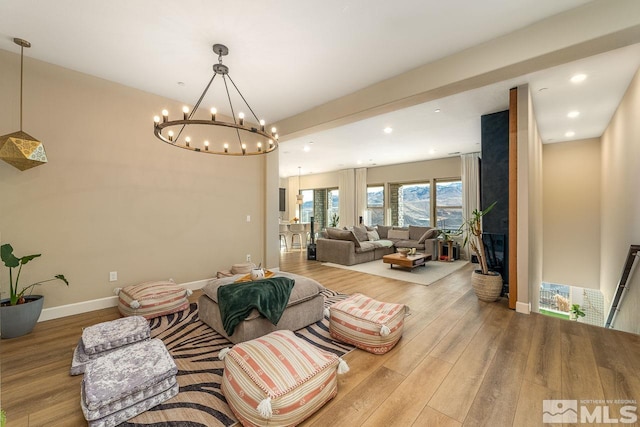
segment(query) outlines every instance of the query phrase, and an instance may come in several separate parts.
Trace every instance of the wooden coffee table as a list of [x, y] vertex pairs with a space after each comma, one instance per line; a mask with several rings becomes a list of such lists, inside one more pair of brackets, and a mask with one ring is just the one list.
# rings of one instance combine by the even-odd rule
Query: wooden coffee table
[[413, 255], [402, 256], [400, 253], [392, 253], [394, 254], [384, 255], [383, 258], [383, 262], [390, 264], [390, 268], [393, 268], [394, 265], [410, 269], [412, 269], [425, 264], [427, 261], [432, 259], [432, 255], [429, 254], [417, 253]]

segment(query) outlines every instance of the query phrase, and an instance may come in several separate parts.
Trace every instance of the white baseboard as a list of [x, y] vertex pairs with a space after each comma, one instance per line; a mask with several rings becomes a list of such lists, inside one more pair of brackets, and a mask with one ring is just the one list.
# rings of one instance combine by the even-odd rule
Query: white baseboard
[[524, 314], [530, 314], [531, 310], [531, 305], [530, 303], [516, 302], [516, 312]]
[[[103, 298], [65, 305], [43, 309], [38, 321], [39, 322], [55, 319], [88, 312], [117, 306], [118, 296], [112, 296]], [[192, 290], [202, 289], [211, 279], [204, 279], [186, 283], [180, 285]]]

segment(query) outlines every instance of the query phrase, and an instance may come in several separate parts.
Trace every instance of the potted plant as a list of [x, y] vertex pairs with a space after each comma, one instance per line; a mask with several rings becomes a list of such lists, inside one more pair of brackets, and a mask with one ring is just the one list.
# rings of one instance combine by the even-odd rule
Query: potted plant
[[[19, 281], [22, 267], [33, 259], [42, 256], [38, 254], [16, 257], [13, 253], [13, 247], [9, 244], [5, 244], [0, 247], [0, 257], [5, 266], [9, 268], [9, 277], [10, 299], [5, 299], [0, 301], [0, 322], [1, 330], [0, 334], [2, 338], [12, 338], [24, 335], [30, 333], [40, 316], [42, 310], [44, 299], [43, 295], [30, 295], [34, 287], [43, 283], [56, 280], [61, 280], [68, 286], [69, 284], [64, 275], [59, 274], [50, 279], [45, 280], [33, 283], [22, 288], [19, 288]], [[14, 268], [18, 268], [14, 282]], [[28, 296], [26, 291], [30, 291]]]
[[337, 213], [333, 213], [333, 214], [330, 219], [330, 227], [337, 227], [339, 223], [339, 217]]
[[496, 301], [500, 296], [502, 288], [502, 277], [498, 272], [490, 271], [488, 268], [485, 247], [482, 238], [482, 218], [492, 210], [496, 203], [496, 201], [482, 211], [477, 209], [472, 212], [471, 217], [464, 222], [459, 230], [465, 233], [464, 247], [468, 242], [471, 249], [477, 256], [480, 268], [472, 273], [472, 286], [476, 295], [480, 300], [488, 302]]
[[579, 304], [572, 304], [570, 310], [570, 319], [576, 321], [577, 321], [579, 317], [583, 317], [586, 315], [582, 308]]

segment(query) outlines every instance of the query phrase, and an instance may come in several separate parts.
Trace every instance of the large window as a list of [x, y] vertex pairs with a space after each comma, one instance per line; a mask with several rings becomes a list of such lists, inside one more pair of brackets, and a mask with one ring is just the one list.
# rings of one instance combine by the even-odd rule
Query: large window
[[368, 214], [365, 219], [365, 224], [369, 226], [382, 225], [384, 224], [384, 186], [369, 186], [367, 189], [367, 210]]
[[305, 223], [309, 223], [313, 215], [314, 209], [314, 203], [313, 190], [302, 190], [301, 193], [303, 196], [303, 203], [300, 207], [300, 222]]
[[463, 221], [462, 208], [462, 184], [460, 180], [453, 180], [441, 181], [437, 180], [435, 184], [435, 191], [436, 207], [435, 205], [437, 223], [436, 226], [441, 229], [452, 230], [457, 230], [461, 226]]
[[327, 219], [326, 223], [330, 226], [338, 226], [337, 222], [334, 223], [334, 215], [337, 220], [339, 217], [339, 189], [329, 189], [327, 192]]
[[390, 186], [391, 190], [390, 199], [393, 225], [405, 227], [409, 225], [422, 226], [431, 226], [431, 187], [430, 183], [414, 183], [412, 184], [395, 184]]

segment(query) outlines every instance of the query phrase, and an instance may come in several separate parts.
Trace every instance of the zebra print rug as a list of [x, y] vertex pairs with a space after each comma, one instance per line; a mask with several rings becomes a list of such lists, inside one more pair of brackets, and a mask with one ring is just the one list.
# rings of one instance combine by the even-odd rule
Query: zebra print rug
[[[188, 310], [164, 316], [151, 320], [151, 336], [162, 340], [173, 357], [178, 368], [177, 378], [179, 385], [179, 394], [163, 403], [120, 425], [128, 427], [196, 427], [229, 426], [234, 425], [237, 421], [220, 390], [220, 384], [224, 363], [217, 358], [219, 350], [234, 345], [198, 319], [197, 304], [192, 303]], [[341, 356], [351, 351], [354, 347], [333, 341], [328, 332], [328, 318], [295, 332], [297, 336], [323, 349]], [[325, 307], [348, 296], [326, 289], [322, 293], [325, 297]]]

